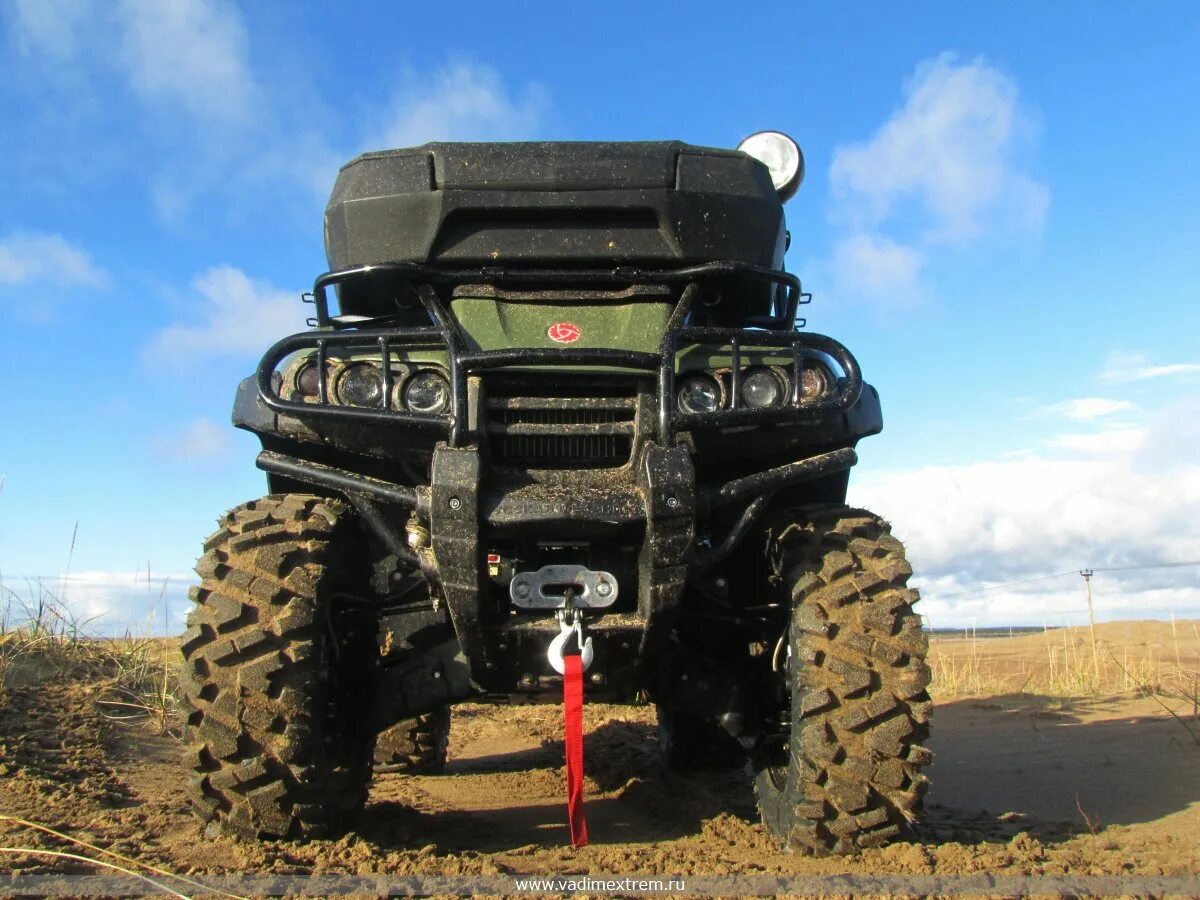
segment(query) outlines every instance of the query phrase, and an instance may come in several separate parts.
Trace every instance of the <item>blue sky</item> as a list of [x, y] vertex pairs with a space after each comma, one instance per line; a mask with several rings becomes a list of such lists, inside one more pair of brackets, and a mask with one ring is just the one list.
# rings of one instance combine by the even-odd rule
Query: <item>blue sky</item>
[[[338, 165], [360, 151], [445, 139], [677, 139], [727, 148], [763, 127], [790, 132], [805, 149], [809, 176], [787, 209], [794, 240], [788, 262], [815, 294], [808, 325], [846, 341], [884, 397], [885, 434], [862, 445], [853, 498], [889, 516], [910, 546], [934, 625], [1078, 621], [1083, 596], [1076, 577], [977, 594], [978, 589], [1079, 567], [1159, 564], [1200, 558], [1200, 340], [1200, 176], [1200, 19], [1190, 3], [1156, 3], [1152, 16], [1112, 3], [853, 4], [770, 7], [620, 4], [422, 5], [0, 0], [0, 320], [5, 438], [0, 445], [0, 578], [26, 600], [41, 577], [105, 629], [144, 622], [147, 602], [164, 593], [176, 625], [198, 544], [223, 509], [263, 492], [253, 438], [227, 425], [234, 388], [270, 341], [303, 323], [298, 295], [324, 267], [320, 215]], [[1096, 580], [1101, 616], [1200, 616], [1197, 567], [1107, 573]]]

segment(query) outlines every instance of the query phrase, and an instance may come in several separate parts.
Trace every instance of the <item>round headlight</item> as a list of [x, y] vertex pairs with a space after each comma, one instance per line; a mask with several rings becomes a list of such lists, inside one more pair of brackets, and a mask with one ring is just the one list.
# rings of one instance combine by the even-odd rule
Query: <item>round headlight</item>
[[686, 414], [712, 413], [721, 407], [721, 391], [719, 386], [712, 378], [705, 376], [691, 376], [682, 381], [677, 394], [677, 405], [680, 411]]
[[383, 395], [382, 374], [377, 367], [369, 363], [353, 363], [344, 370], [337, 382], [336, 393], [338, 399], [341, 404], [364, 407], [380, 407]]
[[802, 373], [801, 388], [801, 400], [808, 400], [818, 399], [829, 393], [833, 379], [831, 375], [825, 367], [821, 365], [804, 366]]
[[747, 371], [741, 379], [740, 392], [742, 402], [748, 407], [758, 409], [779, 405], [785, 399], [787, 392], [787, 385], [779, 373], [767, 368], [755, 368]]
[[763, 163], [769, 170], [773, 184], [782, 201], [786, 201], [796, 193], [804, 176], [804, 159], [799, 147], [793, 139], [783, 133], [771, 131], [762, 131], [748, 136], [736, 148]]
[[316, 397], [319, 390], [319, 370], [315, 362], [308, 362], [300, 369], [295, 379], [296, 390], [302, 397]]
[[411, 377], [405, 384], [403, 396], [405, 406], [414, 413], [434, 415], [442, 413], [448, 406], [450, 399], [450, 387], [448, 381], [440, 374], [430, 371], [422, 371]]

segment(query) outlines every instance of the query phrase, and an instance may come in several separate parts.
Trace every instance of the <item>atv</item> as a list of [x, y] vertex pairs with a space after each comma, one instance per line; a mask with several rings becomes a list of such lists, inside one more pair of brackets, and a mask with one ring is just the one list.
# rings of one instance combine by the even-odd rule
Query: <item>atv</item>
[[269, 493], [229, 511], [204, 546], [182, 651], [191, 804], [211, 827], [254, 838], [307, 839], [344, 832], [364, 805], [375, 761], [399, 771], [429, 770], [444, 761], [450, 706], [460, 702], [555, 702], [563, 695], [563, 638], [583, 656], [587, 700], [656, 704], [664, 762], [671, 768], [750, 764], [763, 823], [782, 844], [812, 853], [845, 853], [909, 833], [924, 794], [929, 716], [927, 648], [903, 547], [882, 517], [844, 505], [857, 442], [883, 428], [878, 395], [841, 342], [806, 330], [797, 314], [810, 297], [782, 266], [789, 241], [782, 207], [803, 178], [803, 156], [791, 138], [761, 131], [732, 152], [673, 142], [438, 143], [359, 156], [341, 169], [324, 218], [329, 270], [303, 299], [312, 306], [311, 330], [280, 339], [237, 390], [232, 423], [259, 436]]

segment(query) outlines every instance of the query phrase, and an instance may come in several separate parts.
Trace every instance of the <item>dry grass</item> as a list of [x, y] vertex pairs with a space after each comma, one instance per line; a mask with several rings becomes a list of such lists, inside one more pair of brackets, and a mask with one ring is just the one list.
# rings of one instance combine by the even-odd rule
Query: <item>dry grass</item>
[[0, 696], [9, 686], [54, 678], [101, 683], [103, 691], [97, 703], [103, 716], [114, 722], [149, 726], [163, 733], [175, 733], [178, 722], [178, 665], [173, 642], [159, 638], [140, 637], [127, 633], [122, 638], [98, 638], [87, 635], [87, 623], [78, 619], [56, 593], [42, 585], [31, 585], [24, 598], [0, 584], [3, 602], [0, 606]]
[[[18, 857], [44, 857], [70, 860], [114, 871], [142, 881], [172, 896], [189, 900], [188, 896], [172, 889], [165, 881], [176, 881], [187, 887], [199, 889], [203, 894], [212, 894], [237, 900], [247, 900], [239, 895], [228, 893], [185, 876], [101, 847], [47, 826], [17, 817], [0, 814], [0, 823], [9, 824], [56, 839], [63, 844], [92, 852], [96, 856], [39, 847], [0, 847], [0, 854], [8, 854]], [[145, 872], [149, 872], [160, 878], [151, 878]]]
[[1175, 623], [1155, 624], [1156, 639], [1148, 639], [1144, 633], [1130, 634], [1129, 627], [1148, 629], [1148, 623], [1131, 626], [1115, 623], [1098, 627], [1100, 638], [1094, 642], [1088, 628], [1045, 628], [1041, 634], [1006, 638], [980, 638], [970, 629], [962, 637], [933, 639], [929, 659], [933, 675], [931, 693], [936, 699], [1025, 693], [1062, 698], [1134, 693], [1170, 700], [1172, 710], [1194, 719], [1200, 718], [1200, 657], [1200, 633], [1195, 622]]
[[[0, 701], [7, 689], [53, 679], [95, 683], [102, 688], [95, 702], [101, 715], [119, 725], [149, 727], [164, 734], [178, 734], [178, 650], [174, 640], [126, 635], [120, 638], [96, 638], [87, 634], [87, 623], [78, 619], [57, 593], [40, 584], [29, 585], [23, 597], [0, 583]], [[188, 897], [174, 887], [198, 890], [200, 894], [238, 897], [179, 874], [115, 852], [38, 823], [0, 813], [0, 824], [51, 838], [56, 842], [48, 847], [38, 841], [0, 847], [0, 854], [12, 867], [42, 859], [65, 860], [127, 875], [145, 883], [157, 892], [174, 897]]]

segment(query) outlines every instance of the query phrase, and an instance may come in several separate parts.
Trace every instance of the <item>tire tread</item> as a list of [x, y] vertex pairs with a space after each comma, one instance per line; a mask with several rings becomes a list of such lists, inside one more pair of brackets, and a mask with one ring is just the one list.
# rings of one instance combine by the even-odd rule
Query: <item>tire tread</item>
[[768, 558], [780, 560], [780, 587], [789, 586], [793, 610], [790, 643], [792, 714], [792, 740], [786, 784], [781, 790], [762, 768], [755, 782], [764, 823], [788, 847], [818, 856], [880, 845], [910, 833], [928, 780], [920, 771], [933, 757], [924, 746], [932, 706], [928, 696], [927, 638], [912, 607], [919, 595], [906, 584], [913, 571], [886, 521], [870, 512], [846, 507], [814, 507], [785, 511], [768, 529]]
[[245, 837], [308, 839], [340, 832], [365, 802], [371, 757], [356, 748], [364, 741], [356, 734], [336, 735], [345, 753], [327, 752], [325, 741], [331, 720], [314, 712], [328, 709], [328, 673], [323, 671], [325, 638], [315, 626], [324, 599], [319, 588], [334, 564], [332, 554], [345, 507], [336, 501], [308, 495], [271, 495], [239, 506], [221, 518], [196, 567], [202, 583], [190, 593], [194, 602], [183, 644], [184, 737], [194, 774], [187, 789], [193, 810], [201, 820]]

